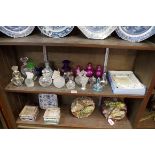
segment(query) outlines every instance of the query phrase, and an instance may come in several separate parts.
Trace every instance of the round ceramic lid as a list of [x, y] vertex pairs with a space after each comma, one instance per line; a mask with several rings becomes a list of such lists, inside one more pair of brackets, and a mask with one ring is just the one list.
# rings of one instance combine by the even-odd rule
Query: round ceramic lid
[[116, 34], [117, 32], [118, 36], [125, 40], [133, 42], [139, 42], [144, 40], [150, 37], [155, 34], [155, 27], [153, 26], [121, 26], [116, 29]]
[[94, 39], [104, 39], [108, 37], [117, 27], [115, 26], [80, 26], [78, 27], [87, 38]]
[[41, 32], [42, 33], [47, 36], [55, 38], [61, 38], [67, 36], [70, 32], [71, 34], [72, 29], [73, 31], [74, 26], [38, 26], [38, 27]]
[[30, 34], [31, 34], [35, 27], [36, 26], [0, 26], [0, 31], [6, 35], [12, 37], [16, 38], [20, 37], [24, 37], [29, 35]]

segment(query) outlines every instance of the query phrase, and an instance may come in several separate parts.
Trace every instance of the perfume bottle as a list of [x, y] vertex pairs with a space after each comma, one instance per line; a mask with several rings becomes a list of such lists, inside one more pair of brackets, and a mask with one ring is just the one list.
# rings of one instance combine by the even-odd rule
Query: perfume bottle
[[82, 76], [80, 80], [82, 86], [81, 89], [84, 90], [86, 89], [86, 86], [88, 82], [89, 78], [86, 76]]
[[65, 83], [65, 78], [61, 76], [59, 76], [55, 78], [54, 77], [53, 84], [56, 88], [60, 88], [64, 87]]
[[19, 86], [21, 86], [23, 84], [24, 80], [24, 79], [21, 75], [21, 74], [18, 70], [18, 66], [12, 66], [12, 68], [13, 72], [11, 81], [14, 85]]
[[87, 77], [92, 77], [94, 73], [94, 69], [93, 68], [92, 63], [88, 63], [86, 69], [85, 68], [86, 74]]
[[103, 91], [103, 85], [101, 83], [100, 78], [97, 78], [97, 80], [95, 84], [93, 86], [93, 90], [97, 92], [99, 92]]
[[77, 76], [78, 76], [78, 75], [81, 71], [82, 70], [80, 65], [77, 65], [75, 69], [74, 70], [74, 75]]
[[101, 78], [103, 74], [103, 70], [101, 66], [102, 65], [97, 65], [95, 73], [96, 78]]
[[27, 64], [28, 58], [29, 57], [23, 57], [21, 58], [20, 59], [21, 63], [22, 61], [21, 70], [22, 76], [23, 74], [26, 78], [26, 72], [28, 72]]
[[66, 84], [66, 87], [69, 89], [75, 89], [75, 82], [72, 80], [74, 79], [72, 75], [71, 77], [70, 75], [69, 80]]
[[102, 76], [102, 80], [101, 81], [102, 85], [104, 85], [104, 86], [108, 84], [107, 75], [105, 71]]
[[39, 84], [43, 87], [47, 87], [51, 85], [52, 84], [52, 80], [50, 71], [45, 69], [43, 70], [42, 71], [42, 75], [39, 79]]
[[25, 79], [25, 83], [27, 87], [33, 87], [34, 85], [34, 81], [33, 80], [34, 74], [30, 72], [26, 72], [27, 78]]
[[63, 65], [62, 70], [63, 74], [65, 72], [70, 72], [71, 71], [71, 67], [69, 66], [70, 62], [69, 60], [64, 60], [62, 61]]
[[50, 66], [48, 60], [46, 63], [45, 61], [45, 66], [44, 70], [48, 72], [49, 72], [49, 76], [52, 77], [53, 73], [53, 71]]

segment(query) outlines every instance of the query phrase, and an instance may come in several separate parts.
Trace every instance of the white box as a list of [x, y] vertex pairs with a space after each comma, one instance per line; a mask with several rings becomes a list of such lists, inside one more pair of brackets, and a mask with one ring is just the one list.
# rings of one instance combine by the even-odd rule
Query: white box
[[143, 85], [137, 78], [132, 71], [109, 71], [108, 74], [109, 79], [112, 89], [113, 93], [116, 94], [122, 94], [139, 95], [144, 95], [146, 91], [146, 86]]

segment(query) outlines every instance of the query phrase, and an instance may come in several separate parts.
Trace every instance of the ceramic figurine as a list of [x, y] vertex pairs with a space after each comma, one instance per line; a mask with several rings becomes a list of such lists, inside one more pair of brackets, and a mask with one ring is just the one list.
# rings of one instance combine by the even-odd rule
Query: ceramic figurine
[[75, 82], [73, 80], [73, 76], [70, 76], [69, 81], [66, 83], [66, 87], [69, 89], [75, 89]]
[[93, 68], [92, 63], [88, 63], [86, 69], [85, 68], [86, 74], [87, 77], [92, 77], [94, 73], [94, 69]]
[[53, 83], [56, 88], [60, 88], [64, 87], [65, 83], [65, 81], [64, 77], [60, 76], [56, 77], [58, 78], [54, 78]]
[[39, 78], [39, 84], [43, 87], [47, 87], [51, 85], [52, 84], [52, 80], [50, 71], [45, 69], [42, 71], [43, 75]]
[[25, 83], [27, 87], [33, 87], [34, 85], [34, 81], [33, 80], [34, 74], [30, 72], [26, 72], [27, 78], [25, 79]]
[[14, 85], [19, 86], [21, 86], [23, 84], [24, 80], [24, 79], [21, 75], [21, 74], [18, 70], [18, 66], [12, 66], [12, 68], [13, 72], [11, 81]]
[[97, 80], [95, 84], [93, 86], [93, 90], [97, 92], [99, 92], [103, 91], [103, 85], [101, 83], [100, 78], [97, 78]]
[[95, 73], [95, 75], [97, 78], [101, 78], [103, 74], [103, 70], [101, 66], [102, 65], [97, 65]]

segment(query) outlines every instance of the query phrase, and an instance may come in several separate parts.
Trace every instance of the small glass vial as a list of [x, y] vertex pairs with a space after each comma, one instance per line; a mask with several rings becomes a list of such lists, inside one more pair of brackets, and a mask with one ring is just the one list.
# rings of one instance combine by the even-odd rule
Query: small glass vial
[[43, 87], [47, 87], [51, 85], [52, 84], [52, 80], [50, 71], [45, 69], [42, 71], [43, 75], [39, 78], [39, 84]]
[[27, 78], [25, 80], [25, 85], [28, 87], [33, 87], [34, 85], [34, 81], [33, 80], [34, 74], [30, 72], [26, 72]]
[[21, 74], [18, 70], [18, 66], [12, 66], [12, 70], [13, 70], [11, 82], [15, 85], [17, 86], [21, 86], [23, 84], [24, 80], [24, 79], [21, 75]]

